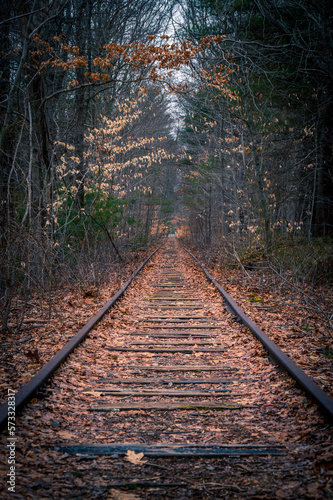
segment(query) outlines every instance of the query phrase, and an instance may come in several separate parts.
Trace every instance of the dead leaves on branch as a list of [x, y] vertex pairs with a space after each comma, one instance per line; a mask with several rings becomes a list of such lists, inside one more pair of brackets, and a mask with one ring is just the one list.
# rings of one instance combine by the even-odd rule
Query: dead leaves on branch
[[[149, 77], [153, 82], [165, 83], [172, 92], [183, 92], [188, 90], [187, 83], [174, 85], [168, 81], [173, 71], [189, 65], [197, 57], [204, 54], [205, 50], [216, 44], [221, 44], [224, 39], [223, 35], [214, 36], [210, 35], [204, 37], [197, 43], [187, 38], [181, 43], [169, 43], [168, 35], [163, 35], [158, 39], [153, 35], [148, 35], [146, 43], [131, 43], [121, 44], [113, 42], [104, 45], [105, 55], [96, 57], [93, 61], [96, 71], [89, 71], [85, 73], [86, 83], [106, 84], [113, 79], [112, 72], [119, 67], [127, 66], [134, 71], [150, 68]], [[60, 36], [55, 36], [49, 41], [43, 40], [38, 33], [33, 36], [34, 50], [30, 50], [30, 63], [25, 65], [42, 73], [49, 67], [62, 69], [64, 71], [72, 70], [79, 67], [88, 68], [88, 59], [80, 53], [79, 47], [65, 43]], [[228, 93], [229, 98], [232, 94], [230, 90], [226, 91], [228, 76], [233, 72], [230, 68], [220, 65], [210, 73], [206, 72], [201, 75], [203, 83]], [[75, 79], [68, 82], [68, 89], [74, 89], [79, 86], [79, 82]], [[139, 74], [138, 79], [142, 79]]]

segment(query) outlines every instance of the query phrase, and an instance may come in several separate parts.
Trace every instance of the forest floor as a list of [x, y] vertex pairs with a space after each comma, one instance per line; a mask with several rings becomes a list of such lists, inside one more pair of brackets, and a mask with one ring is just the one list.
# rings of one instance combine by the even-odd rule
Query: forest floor
[[7, 331], [0, 330], [0, 404], [6, 401], [8, 388], [17, 390], [34, 376], [85, 324], [121, 287], [138, 266], [153, 250], [147, 251], [135, 251], [125, 262], [116, 264], [114, 270], [103, 284], [97, 287], [92, 284], [83, 285], [76, 283], [71, 286], [61, 287], [52, 291], [42, 299], [36, 295], [30, 299], [21, 328], [17, 331], [16, 324], [20, 315], [20, 309], [13, 314]]
[[[330, 325], [328, 319], [333, 313], [333, 290], [332, 286], [325, 284], [312, 287], [306, 284], [298, 285], [296, 289], [288, 285], [269, 271], [232, 269], [215, 265], [216, 266], [208, 266], [208, 270], [250, 318], [296, 363], [326, 392], [333, 398], [333, 386], [332, 382], [333, 368], [333, 318]], [[326, 313], [321, 312], [319, 308]]]
[[[159, 252], [143, 270], [123, 297], [56, 373], [42, 398], [37, 397], [17, 419], [17, 488], [15, 493], [4, 494], [3, 498], [31, 499], [48, 498], [101, 498], [109, 500], [128, 500], [166, 498], [178, 500], [215, 498], [232, 499], [242, 498], [291, 500], [333, 498], [333, 439], [332, 430], [317, 409], [291, 379], [271, 362], [261, 344], [224, 309], [221, 297], [186, 253], [181, 250], [176, 266], [190, 281], [194, 293], [199, 293], [205, 304], [203, 314], [223, 324], [220, 341], [225, 347], [225, 353], [196, 353], [192, 355], [112, 352], [112, 347], [130, 343], [128, 335], [133, 329], [141, 329], [141, 314], [158, 314], [143, 303], [152, 291], [152, 283], [164, 263], [163, 253]], [[174, 363], [221, 363], [221, 355], [224, 362], [237, 372], [237, 392], [241, 391], [244, 410], [213, 411], [200, 409], [185, 411], [155, 411], [135, 410], [106, 413], [88, 411], [97, 396], [95, 389], [103, 378], [132, 377], [145, 372], [145, 367]], [[333, 378], [330, 331], [324, 319], [302, 302], [291, 292], [263, 287], [255, 273], [250, 277], [234, 271], [210, 269], [212, 273], [252, 319], [291, 357], [328, 392], [332, 394]], [[58, 312], [48, 319], [47, 312], [37, 308], [31, 310], [26, 325], [42, 325], [1, 339], [3, 368], [2, 383], [5, 400], [8, 388], [16, 389], [33, 376], [119, 288], [146, 255], [142, 255], [138, 262], [129, 264], [113, 282], [96, 293], [89, 289], [75, 293], [65, 290], [57, 294]], [[85, 455], [59, 452], [58, 443], [112, 443], [120, 441], [151, 443], [262, 443], [286, 447], [286, 454], [276, 456], [220, 458], [149, 458]], [[4, 458], [0, 472], [5, 482], [8, 471], [6, 460], [6, 439], [2, 436]], [[127, 483], [135, 483], [135, 491], [128, 490]], [[322, 306], [329, 306], [327, 295]], [[172, 485], [163, 487], [160, 483]]]

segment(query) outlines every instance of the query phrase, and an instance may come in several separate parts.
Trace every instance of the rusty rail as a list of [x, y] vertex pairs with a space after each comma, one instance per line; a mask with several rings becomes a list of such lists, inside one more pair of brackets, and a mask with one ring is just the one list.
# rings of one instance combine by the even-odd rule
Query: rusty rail
[[[118, 291], [70, 340], [66, 343], [64, 347], [43, 366], [32, 379], [22, 386], [15, 395], [15, 410], [17, 414], [29, 403], [40, 387], [46, 383], [49, 378], [55, 371], [66, 359], [81, 342], [85, 339], [88, 334], [94, 327], [104, 316], [107, 312], [124, 293], [133, 280], [139, 273], [145, 265], [160, 248], [163, 244], [150, 254], [134, 272], [125, 283]], [[8, 404], [6, 403], [0, 407], [0, 431], [6, 428], [8, 417]]]
[[233, 299], [220, 285], [194, 255], [190, 251], [185, 248], [187, 252], [199, 265], [207, 277], [216, 287], [219, 292], [223, 297], [225, 301], [235, 314], [250, 330], [262, 343], [272, 357], [298, 384], [310, 397], [316, 403], [323, 414], [332, 425], [333, 423], [333, 400], [316, 384], [314, 380], [310, 377], [295, 363], [255, 324], [242, 310]]

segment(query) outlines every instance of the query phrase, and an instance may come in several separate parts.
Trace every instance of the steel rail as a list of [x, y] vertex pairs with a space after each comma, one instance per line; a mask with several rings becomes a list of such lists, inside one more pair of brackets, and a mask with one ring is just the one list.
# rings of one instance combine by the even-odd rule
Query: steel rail
[[[15, 411], [17, 415], [30, 401], [40, 387], [46, 383], [49, 378], [60, 365], [86, 337], [88, 334], [107, 312], [124, 293], [134, 279], [146, 264], [161, 247], [164, 243], [151, 253], [133, 273], [115, 295], [112, 296], [109, 300], [60, 350], [42, 367], [32, 379], [22, 386], [14, 396], [15, 400]], [[5, 429], [8, 419], [8, 403], [4, 403], [0, 408], [0, 432]]]
[[327, 393], [321, 389], [311, 377], [310, 377], [278, 347], [242, 310], [233, 299], [220, 285], [194, 255], [190, 251], [185, 248], [186, 252], [197, 262], [207, 277], [216, 287], [219, 292], [223, 297], [225, 301], [235, 314], [250, 330], [262, 343], [272, 357], [298, 384], [310, 397], [317, 405], [330, 424], [333, 424], [333, 399], [329, 397]]

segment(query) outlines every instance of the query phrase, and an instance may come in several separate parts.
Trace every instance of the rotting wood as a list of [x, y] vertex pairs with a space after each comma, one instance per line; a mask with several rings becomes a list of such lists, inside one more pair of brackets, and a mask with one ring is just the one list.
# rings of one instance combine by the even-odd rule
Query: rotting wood
[[162, 316], [158, 315], [160, 316], [140, 316], [136, 319], [140, 320], [144, 320], [149, 319], [153, 320], [156, 319], [161, 320], [166, 319], [170, 319], [191, 320], [198, 320], [202, 319], [207, 320], [205, 321], [210, 320], [214, 321], [214, 319], [209, 317], [210, 316]]
[[167, 331], [162, 333], [152, 332], [146, 331], [148, 332], [139, 332], [136, 331], [132, 332], [125, 332], [121, 333], [124, 335], [135, 336], [148, 336], [154, 338], [154, 337], [159, 338], [187, 338], [191, 337], [204, 338], [215, 338], [212, 334], [196, 332], [188, 332], [184, 333], [178, 332], [180, 333], [171, 332]]
[[158, 371], [194, 371], [198, 372], [205, 371], [238, 371], [238, 368], [220, 365], [219, 366], [205, 365], [169, 365], [165, 366], [139, 365], [129, 365], [128, 368], [135, 369], [147, 370]]
[[[234, 379], [202, 378], [183, 378], [179, 379], [167, 378], [169, 379], [161, 378], [119, 378], [113, 379], [110, 377], [103, 379], [99, 379], [99, 382], [104, 381], [111, 384], [135, 384], [139, 385], [146, 384], [164, 384], [171, 385], [175, 384], [179, 385], [186, 384], [231, 384], [237, 381]], [[241, 380], [244, 382], [244, 379]]]
[[191, 329], [197, 330], [195, 329], [204, 330], [216, 329], [220, 328], [218, 326], [204, 325], [188, 325], [172, 326], [168, 324], [168, 325], [165, 326], [161, 325], [156, 326], [152, 325], [140, 325], [140, 328], [147, 328], [155, 330], [168, 328], [174, 330], [193, 330]]
[[224, 347], [224, 345], [220, 344], [218, 344], [218, 341], [211, 340], [211, 341], [188, 340], [184, 340], [179, 342], [173, 341], [173, 342], [153, 340], [151, 341], [138, 341], [132, 340], [130, 345], [142, 345], [155, 347], [156, 346], [187, 346], [191, 345], [196, 346], [205, 345], [205, 346], [209, 345], [213, 345], [217, 347]]
[[170, 289], [170, 288], [175, 289], [173, 288], [180, 289], [186, 290], [185, 286], [184, 285], [180, 285], [168, 283], [163, 284], [159, 283], [155, 283], [151, 282], [151, 285], [157, 288]]
[[[147, 323], [152, 323], [177, 324], [186, 324], [191, 318], [187, 319], [142, 319], [139, 321], [143, 321]], [[206, 323], [201, 322], [204, 324]]]
[[165, 458], [186, 457], [217, 457], [226, 456], [230, 457], [249, 456], [283, 455], [285, 452], [284, 447], [267, 445], [244, 445], [240, 444], [234, 445], [215, 444], [209, 445], [202, 445], [194, 443], [190, 444], [170, 445], [161, 444], [149, 445], [138, 443], [127, 443], [93, 444], [74, 444], [60, 445], [53, 447], [57, 451], [72, 454], [116, 455], [123, 456], [127, 454], [128, 450], [135, 451], [135, 453], [142, 453], [147, 457], [161, 457]]
[[177, 390], [171, 390], [159, 389], [151, 390], [147, 389], [139, 390], [131, 390], [108, 388], [109, 387], [101, 388], [93, 388], [84, 390], [83, 393], [90, 392], [97, 392], [106, 393], [113, 396], [155, 396], [178, 397], [187, 397], [185, 396], [194, 397], [226, 397], [224, 396], [239, 397], [241, 394], [235, 394], [231, 392], [231, 390], [226, 389], [218, 391], [205, 391]]
[[149, 306], [147, 306], [147, 309], [152, 309], [158, 311], [162, 311], [160, 310], [167, 311], [174, 311], [178, 310], [179, 311], [196, 311], [199, 309], [205, 309], [205, 306], [174, 306], [166, 304], [161, 304], [157, 305], [149, 304]]
[[144, 401], [140, 402], [105, 403], [95, 402], [101, 406], [89, 407], [87, 411], [97, 411], [106, 412], [116, 410], [122, 411], [139, 410], [161, 410], [165, 411], [182, 410], [240, 410], [244, 408], [251, 408], [254, 406], [248, 405], [217, 403], [213, 403], [210, 401], [204, 401], [200, 400], [195, 402], [184, 401], [174, 402], [148, 402]]
[[171, 487], [172, 488], [186, 487], [189, 485], [186, 483], [167, 483], [151, 481], [143, 481], [137, 480], [139, 481], [130, 481], [114, 483], [108, 483], [107, 487], [109, 488], [128, 487], [132, 489], [133, 488], [145, 487], [152, 488], [150, 487], [157, 488]]
[[154, 300], [162, 300], [175, 302], [179, 301], [183, 301], [202, 302], [199, 297], [192, 297], [194, 296], [189, 297], [188, 295], [179, 295], [178, 296], [176, 292], [171, 293], [156, 294], [152, 297], [144, 298], [144, 300], [149, 300], [147, 301]]
[[151, 301], [149, 300], [157, 301], [162, 300], [160, 301], [171, 302], [195, 302], [198, 300], [196, 299], [189, 298], [183, 297], [176, 297], [178, 298], [170, 297], [149, 297], [143, 300], [145, 300]]
[[182, 353], [186, 354], [199, 353], [201, 352], [206, 353], [221, 352], [225, 352], [225, 349], [214, 348], [208, 349], [210, 348], [191, 349], [187, 348], [166, 348], [168, 347], [162, 348], [155, 347], [149, 348], [143, 348], [121, 347], [116, 347], [112, 348], [105, 348], [109, 351], [128, 352], [136, 352], [140, 353], [140, 352], [163, 353]]
[[147, 305], [148, 309], [157, 309], [157, 310], [162, 308], [176, 310], [174, 309], [183, 310], [189, 310], [202, 309], [206, 306], [202, 305], [187, 304], [181, 305], [183, 304], [177, 304], [177, 306], [173, 306], [170, 302], [170, 304], [168, 304], [164, 302], [157, 305], [151, 304]]

